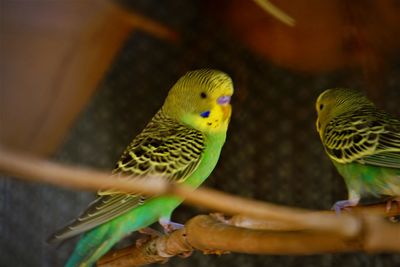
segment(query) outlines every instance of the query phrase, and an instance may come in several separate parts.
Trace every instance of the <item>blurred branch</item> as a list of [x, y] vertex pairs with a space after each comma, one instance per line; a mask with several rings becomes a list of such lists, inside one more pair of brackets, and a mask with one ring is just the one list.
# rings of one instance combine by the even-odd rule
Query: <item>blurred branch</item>
[[115, 8], [115, 9], [119, 14], [122, 19], [128, 24], [132, 26], [137, 29], [139, 29], [152, 35], [158, 38], [166, 40], [172, 42], [176, 42], [179, 38], [179, 34], [175, 31], [164, 25], [156, 21], [146, 17], [138, 13], [131, 9], [127, 10], [118, 4], [114, 3], [112, 4]]
[[107, 173], [83, 168], [71, 167], [32, 157], [22, 155], [0, 149], [0, 169], [3, 173], [22, 178], [26, 180], [42, 182], [75, 189], [96, 190], [110, 188], [114, 188], [123, 192], [141, 192], [146, 195], [163, 195], [167, 194], [174, 195], [184, 198], [186, 203], [197, 206], [205, 207], [210, 209], [228, 214], [240, 214], [255, 218], [269, 220], [277, 220], [297, 225], [306, 229], [310, 229], [333, 232], [349, 237], [356, 236], [361, 229], [361, 224], [359, 220], [347, 214], [340, 216], [333, 214], [321, 214], [321, 212], [304, 210], [299, 208], [290, 208], [260, 201], [252, 200], [205, 188], [200, 188], [195, 191], [190, 187], [182, 185], [170, 184], [159, 177], [151, 177], [137, 178], [126, 176], [124, 180], [122, 175], [120, 179], [116, 179]]
[[293, 27], [295, 24], [295, 20], [269, 1], [267, 0], [254, 0], [255, 3], [261, 8], [283, 23], [289, 26]]
[[213, 216], [199, 215], [188, 221], [183, 229], [176, 231], [169, 235], [165, 235], [152, 239], [140, 246], [133, 245], [127, 248], [110, 252], [98, 261], [97, 266], [102, 267], [108, 267], [141, 266], [153, 263], [166, 261], [173, 256], [187, 254], [196, 249], [208, 254], [213, 253], [219, 254], [226, 251], [256, 254], [278, 254], [285, 255], [289, 254], [304, 255], [338, 252], [364, 251], [369, 252], [391, 251], [400, 253], [400, 244], [396, 235], [400, 230], [399, 226], [390, 224], [379, 217], [367, 215], [363, 216], [363, 229], [358, 236], [350, 239], [339, 235], [318, 231], [274, 231], [249, 229], [233, 226], [222, 222]]

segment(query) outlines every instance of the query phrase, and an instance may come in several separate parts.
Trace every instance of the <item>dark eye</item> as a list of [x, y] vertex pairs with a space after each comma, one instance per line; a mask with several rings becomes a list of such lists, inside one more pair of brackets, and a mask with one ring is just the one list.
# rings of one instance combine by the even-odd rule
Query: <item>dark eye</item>
[[200, 95], [201, 99], [202, 97], [203, 99], [207, 97], [207, 94], [205, 92], [201, 92]]
[[319, 106], [319, 110], [322, 110], [324, 108], [324, 104], [320, 104]]

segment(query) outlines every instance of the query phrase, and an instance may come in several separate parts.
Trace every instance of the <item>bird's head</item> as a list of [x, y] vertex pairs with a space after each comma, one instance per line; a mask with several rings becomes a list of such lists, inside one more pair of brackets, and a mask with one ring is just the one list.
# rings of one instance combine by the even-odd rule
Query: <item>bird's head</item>
[[217, 70], [203, 69], [188, 72], [179, 79], [169, 92], [167, 97], [163, 106], [163, 110], [165, 114], [193, 128], [201, 131], [205, 133], [210, 133], [226, 131], [230, 120], [231, 112], [230, 100], [234, 90], [231, 78], [223, 72]]
[[327, 124], [333, 119], [338, 116], [342, 114], [359, 108], [367, 105], [369, 106], [373, 106], [373, 103], [365, 96], [359, 91], [353, 89], [343, 88], [335, 88], [326, 90], [319, 95], [316, 102], [316, 109], [318, 117], [316, 123], [316, 128], [321, 138], [321, 140]]

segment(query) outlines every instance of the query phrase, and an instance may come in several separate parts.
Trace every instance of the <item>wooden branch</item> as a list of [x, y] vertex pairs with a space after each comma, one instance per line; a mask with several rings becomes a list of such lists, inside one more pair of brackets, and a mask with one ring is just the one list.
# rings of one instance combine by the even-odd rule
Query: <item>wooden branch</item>
[[179, 34], [175, 31], [168, 27], [158, 22], [140, 14], [131, 9], [127, 10], [122, 7], [116, 3], [110, 3], [114, 8], [116, 12], [118, 12], [120, 17], [128, 24], [137, 29], [141, 30], [150, 34], [158, 38], [166, 40], [170, 42], [175, 43], [179, 40]]
[[110, 252], [97, 262], [98, 267], [108, 267], [141, 266], [158, 262], [164, 262], [174, 256], [188, 253], [194, 250], [200, 250], [206, 253], [219, 253], [227, 251], [256, 254], [305, 255], [338, 252], [350, 252], [355, 251], [378, 252], [387, 251], [400, 252], [400, 244], [398, 240], [398, 234], [400, 230], [400, 226], [391, 224], [376, 216], [364, 215], [358, 218], [364, 220], [363, 229], [358, 236], [350, 239], [335, 234], [318, 231], [274, 231], [247, 229], [226, 224], [217, 219], [213, 216], [199, 215], [188, 221], [183, 229], [178, 230], [167, 236], [162, 236], [151, 240], [139, 247], [134, 245], [124, 249]]
[[[297, 223], [289, 222], [284, 222], [279, 220], [267, 219], [262, 219], [246, 216], [248, 215], [239, 214], [231, 217], [232, 218], [225, 219], [225, 222], [233, 226], [242, 227], [251, 229], [266, 230], [285, 231], [289, 231], [308, 230]], [[395, 205], [392, 209], [386, 211], [386, 203], [381, 203], [372, 205], [351, 207], [353, 208], [346, 210], [342, 212], [356, 215], [365, 214], [378, 216], [379, 217], [391, 217], [400, 215], [400, 207]], [[320, 215], [327, 214], [333, 214], [335, 211], [320, 211]]]
[[[373, 252], [392, 251], [400, 252], [400, 245], [398, 241], [399, 227], [382, 221], [382, 215], [400, 215], [399, 209], [392, 209], [390, 213], [386, 214], [384, 205], [354, 208], [351, 213], [343, 212], [339, 217], [331, 211], [309, 211], [296, 208], [290, 208], [243, 198], [204, 188], [196, 190], [180, 185], [173, 185], [158, 177], [119, 179], [112, 178], [106, 173], [83, 168], [69, 167], [32, 157], [26, 156], [0, 148], [0, 170], [4, 173], [22, 178], [29, 181], [37, 181], [70, 188], [95, 190], [112, 187], [123, 192], [142, 192], [149, 195], [170, 194], [185, 198], [187, 203], [212, 209], [230, 214], [240, 214], [228, 220], [200, 216], [196, 217], [188, 222], [183, 229], [175, 232], [168, 236], [163, 236], [152, 240], [139, 248], [135, 247], [120, 251], [113, 252], [99, 262], [100, 266], [139, 266], [155, 262], [164, 261], [173, 256], [183, 253], [187, 253], [195, 249], [211, 252], [231, 251], [249, 253], [292, 254], [310, 254], [332, 252], [357, 251], [361, 250]], [[247, 229], [242, 227], [255, 228], [259, 229]]]
[[370, 216], [366, 215], [368, 216], [364, 216], [364, 228], [363, 245], [364, 251], [375, 253], [387, 252], [391, 252], [400, 253], [400, 244], [399, 240], [400, 234], [400, 226], [396, 223], [389, 223], [382, 218], [377, 216]]
[[168, 261], [170, 257], [192, 252], [194, 250], [192, 246], [188, 244], [186, 237], [187, 233], [186, 232], [187, 227], [185, 225], [185, 228], [175, 231], [169, 235], [164, 235], [150, 240], [139, 247], [135, 244], [121, 250], [111, 251], [104, 256], [97, 262], [97, 266], [105, 267], [130, 266], [141, 266], [153, 263]]
[[111, 178], [109, 173], [97, 171], [86, 168], [75, 168], [59, 164], [29, 156], [24, 156], [20, 154], [6, 151], [0, 147], [0, 170], [5, 174], [21, 178], [28, 181], [35, 182], [42, 182], [67, 188], [93, 191], [101, 189], [114, 188], [129, 192], [134, 191], [140, 191], [150, 195], [155, 194], [159, 194], [167, 191], [168, 186], [167, 182], [157, 177], [152, 177], [148, 179], [134, 179], [133, 183], [123, 179], [119, 180]]
[[55, 185], [76, 189], [95, 190], [109, 188], [114, 188], [123, 192], [141, 192], [148, 195], [160, 195], [167, 194], [174, 195], [184, 198], [185, 202], [192, 205], [206, 207], [212, 210], [222, 212], [228, 214], [240, 214], [256, 218], [267, 220], [277, 220], [301, 226], [302, 228], [332, 232], [349, 237], [356, 236], [361, 230], [360, 221], [347, 214], [340, 216], [333, 214], [322, 214], [316, 211], [308, 211], [303, 209], [286, 207], [259, 201], [246, 199], [210, 189], [202, 188], [195, 190], [187, 186], [170, 184], [158, 177], [153, 177], [121, 179], [116, 179], [107, 173], [92, 170], [85, 168], [68, 167], [58, 164], [32, 157], [26, 156], [5, 150], [0, 148], [0, 171], [10, 175], [22, 178], [26, 180], [49, 183]]

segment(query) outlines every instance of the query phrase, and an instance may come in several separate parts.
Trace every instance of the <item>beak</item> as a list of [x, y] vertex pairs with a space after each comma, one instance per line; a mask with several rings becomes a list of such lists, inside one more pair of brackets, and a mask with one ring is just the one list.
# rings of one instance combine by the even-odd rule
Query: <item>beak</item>
[[221, 106], [221, 107], [223, 114], [223, 119], [224, 121], [230, 118], [232, 110], [231, 105], [229, 104], [228, 104]]
[[217, 100], [217, 102], [220, 106], [222, 110], [223, 114], [223, 119], [224, 121], [230, 118], [232, 110], [230, 103], [229, 105], [231, 98], [231, 96], [227, 95], [226, 95], [219, 97]]
[[323, 137], [322, 126], [318, 117], [316, 121], [316, 126], [317, 132], [319, 135], [321, 139], [322, 141], [323, 139]]

